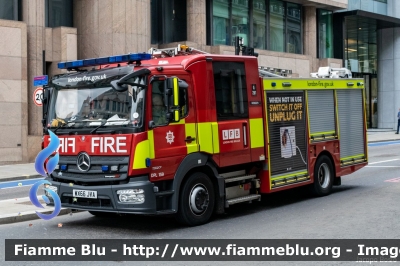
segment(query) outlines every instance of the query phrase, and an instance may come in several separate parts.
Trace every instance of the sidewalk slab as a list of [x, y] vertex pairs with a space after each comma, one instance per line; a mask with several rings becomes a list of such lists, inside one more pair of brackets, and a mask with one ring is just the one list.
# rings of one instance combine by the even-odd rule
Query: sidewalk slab
[[37, 173], [35, 169], [34, 163], [28, 163], [26, 164], [22, 164], [4, 165], [0, 165], [0, 182], [12, 181], [19, 180], [30, 179], [42, 177], [42, 176]]
[[[44, 207], [44, 209], [39, 209], [30, 202], [29, 197], [21, 198], [5, 200], [0, 201], [0, 207], [1, 213], [5, 213], [0, 215], [0, 224], [7, 224], [37, 219], [40, 219], [35, 212], [37, 211], [41, 213], [48, 214], [52, 213], [54, 208], [52, 207], [47, 207], [41, 197], [38, 197], [39, 201]], [[58, 216], [72, 213], [72, 209], [62, 208]]]
[[400, 140], [400, 134], [394, 134], [397, 132], [393, 130], [387, 131], [368, 130], [367, 133], [367, 137], [368, 143], [376, 142], [391, 141]]
[[40, 175], [25, 175], [23, 176], [8, 177], [2, 178], [0, 175], [0, 182], [16, 181], [19, 180], [34, 179], [44, 177]]

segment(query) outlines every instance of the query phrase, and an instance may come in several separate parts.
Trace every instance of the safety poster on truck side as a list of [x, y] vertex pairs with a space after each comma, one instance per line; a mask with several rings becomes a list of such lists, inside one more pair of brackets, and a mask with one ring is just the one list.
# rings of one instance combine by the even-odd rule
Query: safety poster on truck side
[[306, 127], [306, 105], [303, 91], [289, 92], [266, 92], [266, 101], [270, 151], [270, 164], [272, 176], [295, 172], [302, 170], [307, 169]]

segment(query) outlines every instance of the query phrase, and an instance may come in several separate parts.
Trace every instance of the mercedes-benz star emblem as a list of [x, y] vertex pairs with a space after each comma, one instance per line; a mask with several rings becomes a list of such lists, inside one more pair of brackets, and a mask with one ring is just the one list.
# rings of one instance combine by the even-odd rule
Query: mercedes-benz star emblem
[[77, 166], [79, 170], [85, 172], [89, 170], [91, 165], [90, 158], [88, 154], [84, 152], [84, 153], [79, 154], [77, 158]]

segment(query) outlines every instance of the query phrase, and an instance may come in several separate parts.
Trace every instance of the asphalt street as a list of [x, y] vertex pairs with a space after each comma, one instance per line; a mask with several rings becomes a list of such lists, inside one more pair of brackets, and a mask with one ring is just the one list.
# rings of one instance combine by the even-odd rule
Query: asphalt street
[[[301, 188], [269, 195], [263, 198], [262, 203], [235, 205], [224, 214], [216, 217], [208, 224], [196, 227], [183, 227], [177, 224], [172, 216], [137, 216], [133, 215], [99, 218], [84, 212], [61, 216], [48, 221], [38, 220], [4, 225], [0, 225], [0, 261], [4, 263], [4, 239], [120, 239], [400, 239], [400, 224], [398, 219], [400, 196], [400, 142], [389, 142], [369, 145], [369, 165], [355, 173], [342, 178], [342, 185], [334, 188], [333, 193], [326, 197], [319, 198], [311, 196], [307, 188]], [[0, 189], [0, 195], [7, 193], [13, 197], [27, 197], [27, 187]], [[297, 262], [290, 265], [353, 265], [357, 263], [341, 262], [330, 262], [326, 263], [316, 262]], [[134, 262], [78, 262], [82, 265], [128, 265]], [[42, 265], [44, 262], [7, 262], [7, 265]], [[227, 265], [229, 262], [197, 262], [196, 265]], [[182, 262], [174, 262], [169, 265], [194, 265], [194, 263]], [[160, 262], [134, 263], [137, 265], [156, 265]], [[251, 262], [250, 265], [266, 265], [266, 262]], [[272, 265], [287, 265], [289, 262], [273, 262]], [[71, 262], [57, 262], [58, 265], [71, 265]], [[243, 262], [230, 262], [229, 265], [243, 265]]]

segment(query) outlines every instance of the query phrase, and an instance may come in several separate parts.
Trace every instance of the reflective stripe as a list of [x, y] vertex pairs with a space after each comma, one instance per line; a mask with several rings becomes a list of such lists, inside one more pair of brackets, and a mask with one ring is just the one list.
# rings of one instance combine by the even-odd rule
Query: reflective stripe
[[338, 139], [340, 139], [340, 124], [338, 123], [339, 119], [338, 105], [337, 92], [336, 90], [334, 93], [335, 101], [336, 119], [336, 123], [337, 131]]
[[311, 134], [311, 136], [326, 135], [330, 135], [335, 134], [335, 131], [328, 131], [324, 132], [316, 132]]
[[193, 153], [194, 152], [198, 152], [197, 136], [196, 131], [196, 124], [194, 123], [189, 123], [185, 124], [185, 133], [186, 137], [191, 137], [196, 139], [190, 143], [186, 142], [187, 150], [187, 154]]
[[280, 175], [275, 176], [270, 179], [272, 180], [276, 180], [286, 178], [293, 177], [291, 176], [307, 175], [308, 173], [307, 169], [302, 171], [298, 171], [293, 173]]
[[[339, 79], [341, 80], [333, 79], [290, 79], [291, 87], [286, 87], [281, 85], [289, 80], [285, 79], [279, 79], [263, 78], [263, 84], [264, 90], [297, 90], [301, 89], [308, 90], [344, 90], [359, 89], [364, 88], [364, 79]], [[275, 88], [270, 84], [275, 81]], [[354, 83], [354, 86], [349, 86], [348, 83]], [[360, 82], [360, 86], [356, 85]]]
[[150, 159], [154, 159], [155, 157], [154, 140], [154, 135], [153, 130], [149, 130], [148, 132], [149, 148], [149, 157]]
[[213, 122], [211, 123], [212, 129], [212, 136], [213, 136], [212, 140], [213, 150], [215, 154], [218, 154], [220, 152], [219, 147], [220, 147], [219, 143], [219, 139], [218, 124], [217, 122]]
[[264, 133], [263, 122], [263, 118], [253, 118], [255, 119], [250, 119], [250, 147], [253, 148], [257, 148], [264, 147]]
[[202, 151], [210, 154], [219, 153], [219, 144], [218, 127], [218, 123], [216, 122], [208, 122], [204, 123], [198, 123], [198, 142], [200, 146], [200, 151]]
[[146, 141], [142, 141], [137, 144], [135, 149], [134, 156], [133, 169], [142, 169], [147, 168], [146, 165], [146, 158], [150, 158], [150, 151], [149, 147], [150, 145], [150, 141], [148, 140], [144, 140]]
[[340, 158], [341, 161], [352, 160], [352, 159], [361, 158], [365, 158], [365, 155], [363, 154], [357, 154], [359, 155], [350, 156], [342, 158]]

